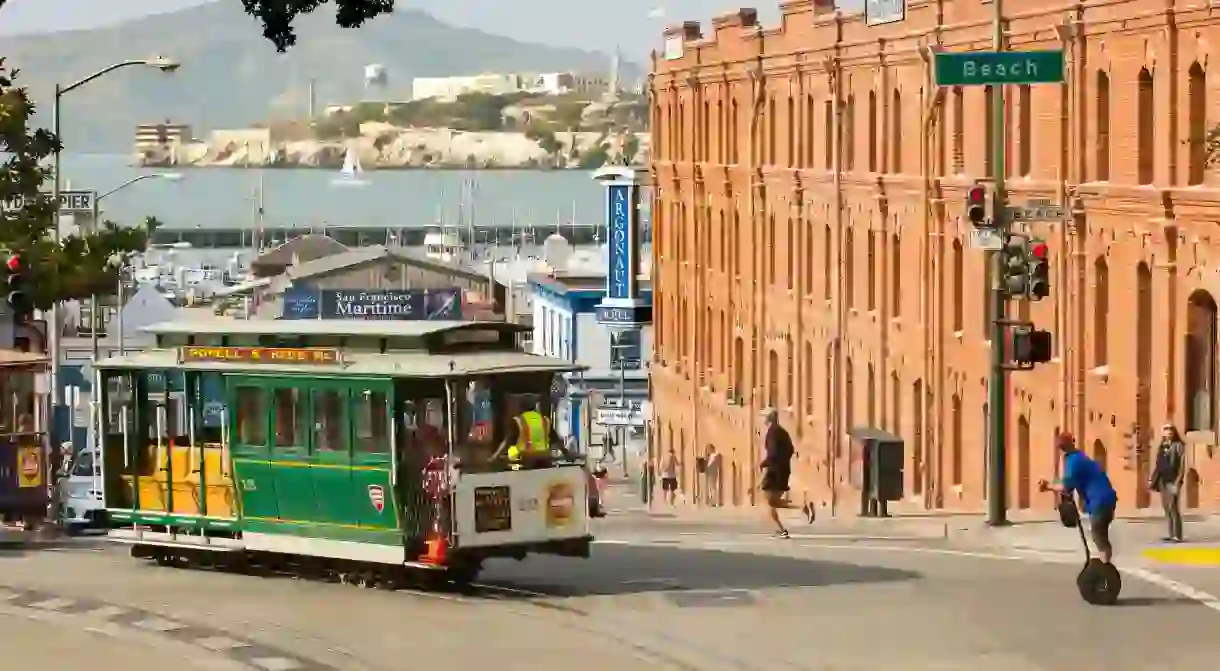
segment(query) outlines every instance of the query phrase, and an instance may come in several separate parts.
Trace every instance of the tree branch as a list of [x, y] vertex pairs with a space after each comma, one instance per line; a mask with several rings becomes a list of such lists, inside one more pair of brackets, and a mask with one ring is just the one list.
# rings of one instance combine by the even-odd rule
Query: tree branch
[[[326, 4], [332, 0], [242, 0], [244, 10], [259, 21], [264, 28], [263, 35], [275, 45], [278, 52], [284, 52], [290, 47], [295, 45], [297, 40], [294, 29], [294, 21], [298, 16], [311, 13], [323, 4]], [[343, 28], [358, 28], [366, 21], [394, 11], [394, 0], [333, 0], [337, 6], [336, 23]]]

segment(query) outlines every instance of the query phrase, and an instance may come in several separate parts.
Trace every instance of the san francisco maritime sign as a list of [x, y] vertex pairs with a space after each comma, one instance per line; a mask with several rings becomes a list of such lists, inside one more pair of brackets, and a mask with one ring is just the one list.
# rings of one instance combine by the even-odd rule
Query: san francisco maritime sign
[[306, 364], [333, 365], [342, 363], [341, 351], [336, 348], [277, 348], [255, 347], [207, 347], [187, 346], [179, 348], [179, 363], [195, 362], [264, 364], [281, 365]]

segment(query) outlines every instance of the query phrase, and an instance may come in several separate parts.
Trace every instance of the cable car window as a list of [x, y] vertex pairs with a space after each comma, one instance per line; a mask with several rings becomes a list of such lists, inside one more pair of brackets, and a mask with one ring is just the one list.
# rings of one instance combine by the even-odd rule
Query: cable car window
[[345, 396], [342, 392], [331, 390], [314, 390], [313, 395], [314, 439], [315, 450], [334, 452], [347, 450], [343, 437], [344, 409]]
[[[110, 375], [106, 381], [107, 392], [106, 397], [106, 406], [107, 417], [106, 426], [108, 435], [121, 435], [124, 428], [122, 422], [121, 411], [123, 407], [130, 407], [132, 396], [132, 391], [130, 378], [126, 373]], [[128, 423], [134, 422], [134, 412], [129, 408]]]
[[487, 380], [480, 378], [469, 382], [460, 407], [459, 417], [461, 422], [459, 434], [467, 444], [478, 446], [490, 445], [494, 435], [491, 388]]
[[34, 403], [35, 395], [34, 374], [23, 371], [8, 371], [0, 375], [0, 433], [30, 433], [35, 431], [35, 412]]
[[274, 391], [275, 407], [275, 443], [277, 447], [297, 447], [305, 445], [304, 437], [306, 433], [306, 410], [301, 391], [295, 388], [281, 388]]
[[249, 386], [238, 386], [235, 391], [237, 408], [236, 425], [238, 439], [241, 444], [252, 446], [265, 446], [267, 442], [266, 430], [267, 410], [265, 406], [264, 392], [261, 388]]
[[388, 397], [383, 391], [357, 390], [353, 398], [356, 450], [360, 452], [381, 453], [389, 453], [388, 406]]

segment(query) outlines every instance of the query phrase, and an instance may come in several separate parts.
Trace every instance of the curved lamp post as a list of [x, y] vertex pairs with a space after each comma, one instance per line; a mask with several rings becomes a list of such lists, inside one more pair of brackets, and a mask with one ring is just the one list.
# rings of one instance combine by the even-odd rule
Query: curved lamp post
[[[51, 308], [48, 322], [48, 347], [51, 360], [51, 445], [59, 445], [63, 439], [61, 426], [67, 418], [67, 408], [62, 404], [60, 341], [62, 335], [59, 308], [58, 303]], [[149, 59], [136, 59], [119, 62], [101, 69], [67, 86], [56, 84], [52, 108], [52, 130], [58, 141], [61, 133], [60, 110], [61, 100], [63, 96], [96, 80], [116, 70], [136, 66], [152, 68], [169, 74], [180, 68], [177, 62], [160, 56]], [[53, 238], [57, 243], [60, 239], [61, 223], [59, 203], [62, 188], [61, 165], [62, 148], [57, 148], [53, 155], [53, 221], [54, 227]]]

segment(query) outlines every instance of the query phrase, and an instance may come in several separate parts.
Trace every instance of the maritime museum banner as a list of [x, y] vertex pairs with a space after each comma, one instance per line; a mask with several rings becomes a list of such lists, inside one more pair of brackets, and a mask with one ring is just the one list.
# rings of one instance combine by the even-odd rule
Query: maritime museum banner
[[462, 290], [458, 288], [440, 289], [396, 290], [327, 290], [295, 289], [285, 293], [282, 320], [318, 319], [413, 320], [462, 320]]

